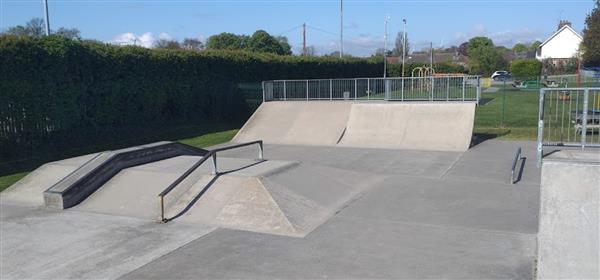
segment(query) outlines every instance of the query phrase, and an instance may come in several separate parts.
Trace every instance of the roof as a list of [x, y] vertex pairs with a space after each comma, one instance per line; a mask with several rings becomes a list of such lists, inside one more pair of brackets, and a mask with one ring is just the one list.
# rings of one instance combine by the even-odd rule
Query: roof
[[540, 45], [540, 49], [542, 47], [550, 41], [555, 37], [566, 29], [570, 31], [583, 41], [583, 37], [578, 33], [569, 25], [564, 25]]

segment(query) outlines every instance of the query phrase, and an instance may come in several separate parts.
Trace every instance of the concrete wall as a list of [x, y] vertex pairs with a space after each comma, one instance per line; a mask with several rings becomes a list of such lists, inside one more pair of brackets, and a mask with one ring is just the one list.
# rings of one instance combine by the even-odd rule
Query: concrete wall
[[538, 268], [537, 275], [538, 279], [600, 279], [599, 209], [600, 193], [600, 154], [563, 151], [545, 158], [542, 166], [540, 216], [538, 240]]

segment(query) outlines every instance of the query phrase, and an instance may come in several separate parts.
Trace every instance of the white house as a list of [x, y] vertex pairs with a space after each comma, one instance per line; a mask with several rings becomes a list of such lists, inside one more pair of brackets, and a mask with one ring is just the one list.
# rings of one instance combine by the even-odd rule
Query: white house
[[570, 22], [561, 21], [560, 28], [545, 41], [541, 44], [536, 53], [536, 59], [540, 60], [549, 59], [553, 60], [555, 62], [572, 58], [576, 55], [579, 49], [579, 46], [583, 39], [581, 35], [576, 32], [571, 26]]

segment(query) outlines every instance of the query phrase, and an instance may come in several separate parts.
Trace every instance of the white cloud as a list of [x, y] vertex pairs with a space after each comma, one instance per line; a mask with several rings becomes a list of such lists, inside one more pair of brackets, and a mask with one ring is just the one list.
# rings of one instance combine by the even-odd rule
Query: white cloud
[[140, 35], [135, 34], [130, 32], [126, 32], [118, 35], [113, 38], [110, 43], [121, 45], [133, 45], [142, 46], [148, 48], [154, 47], [155, 42], [159, 39], [171, 40], [173, 38], [167, 33], [160, 33], [157, 38], [153, 33], [149, 32], [144, 33]]

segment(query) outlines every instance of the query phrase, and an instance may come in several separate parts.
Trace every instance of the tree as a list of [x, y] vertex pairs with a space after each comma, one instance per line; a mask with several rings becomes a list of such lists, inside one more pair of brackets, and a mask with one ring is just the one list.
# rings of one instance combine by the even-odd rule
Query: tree
[[200, 40], [192, 38], [185, 38], [181, 44], [181, 46], [183, 49], [190, 50], [200, 50], [204, 49], [204, 45], [203, 44]]
[[284, 36], [276, 36], [275, 38], [280, 44], [283, 50], [283, 54], [286, 55], [290, 55], [292, 54], [291, 47], [288, 41], [288, 38]]
[[155, 48], [160, 49], [181, 49], [181, 46], [178, 41], [165, 39], [160, 39], [156, 42], [155, 43]]
[[304, 55], [307, 56], [316, 56], [317, 54], [316, 49], [315, 47], [311, 45], [312, 46], [308, 46], [307, 45], [306, 50]]
[[[395, 46], [393, 50], [393, 55], [397, 56], [401, 56], [402, 54], [404, 39], [405, 37], [403, 32], [398, 32], [395, 41]], [[404, 52], [407, 57], [410, 50], [410, 44], [408, 38], [408, 34], [406, 34], [406, 48]]]
[[14, 27], [10, 27], [5, 33], [11, 35], [21, 36], [42, 37], [45, 33], [44, 21], [40, 18], [34, 18], [27, 22], [25, 26], [18, 25]]
[[523, 53], [528, 51], [529, 49], [526, 45], [521, 43], [518, 43], [514, 45], [512, 49], [514, 53]]
[[80, 31], [76, 28], [67, 28], [61, 27], [53, 34], [64, 37], [69, 39], [76, 40], [81, 40]]
[[533, 42], [529, 47], [529, 51], [537, 51], [537, 50], [540, 46], [542, 43], [543, 42], [537, 40]]
[[230, 33], [225, 32], [215, 35], [209, 37], [207, 41], [207, 49], [219, 49], [238, 50], [243, 49], [247, 43], [248, 37], [243, 35], [241, 36]]
[[583, 33], [583, 37], [582, 46], [584, 50], [583, 55], [583, 61], [585, 66], [600, 66], [600, 0], [596, 0], [596, 5], [592, 12], [587, 16], [585, 21], [586, 25]]
[[468, 50], [469, 44], [468, 42], [464, 42], [459, 46], [457, 51], [460, 55], [467, 56], [468, 56]]
[[260, 52], [271, 53], [280, 55], [291, 54], [291, 50], [285, 50], [278, 40], [265, 31], [263, 30], [258, 30], [248, 39], [248, 50], [256, 52]]
[[489, 75], [495, 71], [500, 70], [506, 67], [506, 62], [497, 48], [495, 48], [492, 40], [486, 37], [474, 37], [469, 42], [468, 48], [469, 62], [471, 73]]
[[534, 79], [541, 75], [541, 71], [542, 63], [535, 59], [519, 59], [511, 62], [510, 69], [511, 73], [515, 78], [524, 79]]

